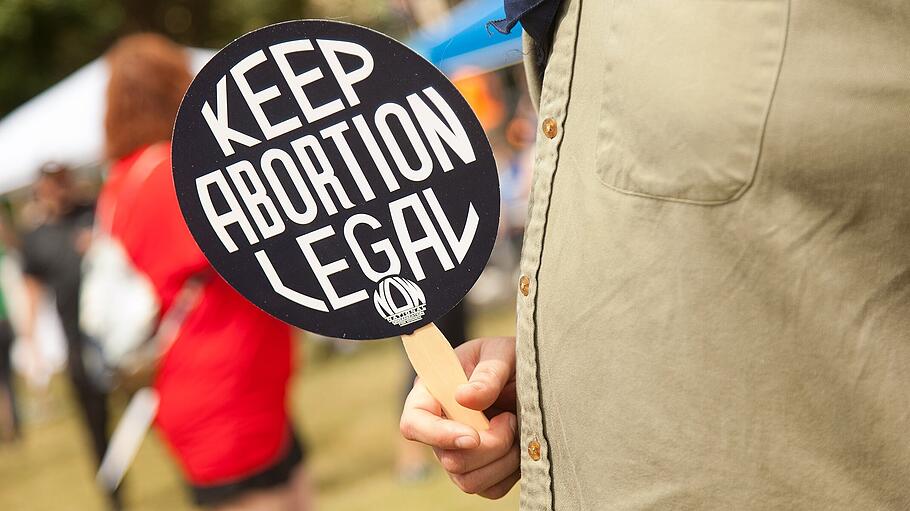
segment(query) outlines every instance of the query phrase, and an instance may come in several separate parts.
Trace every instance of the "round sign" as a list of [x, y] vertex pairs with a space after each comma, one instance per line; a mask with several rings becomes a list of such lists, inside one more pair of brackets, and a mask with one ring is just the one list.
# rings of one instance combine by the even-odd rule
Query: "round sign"
[[298, 327], [324, 335], [352, 339], [376, 339], [410, 333], [440, 317], [460, 301], [479, 276], [490, 255], [498, 227], [500, 209], [498, 179], [491, 148], [470, 106], [441, 72], [407, 47], [375, 31], [344, 23], [310, 20], [280, 23], [248, 33], [218, 52], [196, 77], [185, 96], [176, 120], [172, 149], [174, 179], [180, 206], [193, 236], [215, 269], [239, 292], [266, 312]]

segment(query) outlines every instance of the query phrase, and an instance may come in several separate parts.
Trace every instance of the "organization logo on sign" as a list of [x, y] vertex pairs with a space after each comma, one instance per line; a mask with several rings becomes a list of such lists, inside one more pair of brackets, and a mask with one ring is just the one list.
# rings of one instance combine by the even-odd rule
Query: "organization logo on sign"
[[401, 327], [419, 321], [425, 315], [426, 307], [426, 299], [424, 293], [416, 283], [398, 276], [391, 276], [384, 279], [379, 283], [378, 288], [373, 294], [373, 299], [377, 312], [393, 325]]

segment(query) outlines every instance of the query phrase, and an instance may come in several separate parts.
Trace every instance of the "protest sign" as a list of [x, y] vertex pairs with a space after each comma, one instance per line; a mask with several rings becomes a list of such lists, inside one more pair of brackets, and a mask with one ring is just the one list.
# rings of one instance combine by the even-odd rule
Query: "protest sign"
[[[432, 322], [453, 308], [474, 284], [488, 260], [497, 233], [500, 208], [497, 172], [490, 145], [469, 105], [441, 72], [402, 44], [375, 31], [353, 25], [320, 20], [283, 22], [248, 33], [217, 53], [193, 81], [180, 108], [175, 126], [172, 149], [174, 179], [180, 205], [190, 231], [218, 273], [251, 302], [278, 318], [311, 332], [347, 339], [376, 339], [402, 335], [413, 362], [418, 348], [428, 366], [447, 359], [447, 370], [416, 367], [426, 380], [428, 371], [452, 376], [453, 352], [426, 351], [439, 337]], [[432, 390], [448, 407], [454, 407], [451, 387], [443, 399]]]

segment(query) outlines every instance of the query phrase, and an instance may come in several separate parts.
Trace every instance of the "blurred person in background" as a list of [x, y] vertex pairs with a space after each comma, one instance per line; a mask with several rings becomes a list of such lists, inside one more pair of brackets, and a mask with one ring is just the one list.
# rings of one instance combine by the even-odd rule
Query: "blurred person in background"
[[287, 405], [287, 388], [292, 369], [292, 340], [290, 327], [259, 310], [235, 291], [215, 273], [193, 239], [180, 212], [172, 180], [169, 142], [178, 107], [191, 78], [184, 50], [160, 35], [139, 34], [120, 39], [107, 54], [111, 75], [107, 93], [106, 150], [112, 166], [98, 201], [99, 226], [108, 226], [109, 234], [120, 241], [136, 269], [147, 276], [157, 292], [163, 315], [190, 281], [201, 282], [200, 298], [186, 314], [172, 345], [163, 355], [153, 384], [161, 397], [156, 424], [181, 465], [197, 504], [221, 510], [309, 510], [309, 490], [303, 464], [304, 453], [290, 423]]
[[[19, 337], [28, 344], [30, 353], [37, 357], [40, 352], [35, 338], [40, 302], [45, 293], [51, 293], [54, 298], [67, 346], [67, 369], [81, 411], [89, 430], [91, 445], [96, 461], [100, 463], [108, 444], [107, 424], [109, 415], [107, 393], [96, 385], [88, 373], [83, 357], [86, 339], [79, 327], [79, 292], [81, 280], [81, 261], [90, 241], [93, 218], [93, 206], [76, 201], [73, 177], [68, 167], [54, 163], [48, 163], [41, 168], [38, 180], [34, 184], [33, 225], [23, 234], [21, 244], [22, 267], [26, 292], [25, 317]], [[116, 493], [109, 495], [112, 507], [120, 508], [119, 498]], [[38, 368], [44, 361], [33, 359], [33, 364]]]
[[502, 218], [502, 235], [512, 251], [517, 271], [527, 214], [528, 198], [531, 186], [533, 155], [533, 146], [536, 130], [535, 122], [536, 118], [528, 96], [522, 96], [516, 109], [516, 114], [506, 125], [503, 137], [509, 148], [508, 159], [499, 166], [503, 213]]
[[[13, 370], [11, 358], [11, 353], [14, 335], [6, 304], [7, 299], [3, 291], [3, 286], [0, 286], [0, 443], [14, 441], [19, 438], [20, 430], [19, 417], [13, 383]], [[0, 266], [2, 266], [10, 240], [11, 233], [7, 225], [6, 219], [0, 216]]]

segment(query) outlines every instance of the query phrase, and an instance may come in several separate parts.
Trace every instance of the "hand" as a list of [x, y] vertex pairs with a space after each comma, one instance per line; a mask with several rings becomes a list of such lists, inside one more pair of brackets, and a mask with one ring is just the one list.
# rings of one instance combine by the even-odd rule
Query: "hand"
[[478, 432], [466, 425], [444, 418], [440, 403], [432, 397], [424, 385], [417, 380], [405, 403], [400, 425], [402, 435], [408, 439], [430, 445], [443, 467], [457, 486], [467, 493], [474, 493], [490, 499], [497, 499], [505, 496], [520, 477], [517, 434], [515, 372], [515, 337], [475, 339], [457, 348], [456, 352], [466, 373], [471, 375], [468, 383], [458, 387], [455, 399], [465, 407], [485, 412], [492, 418], [489, 430]]

